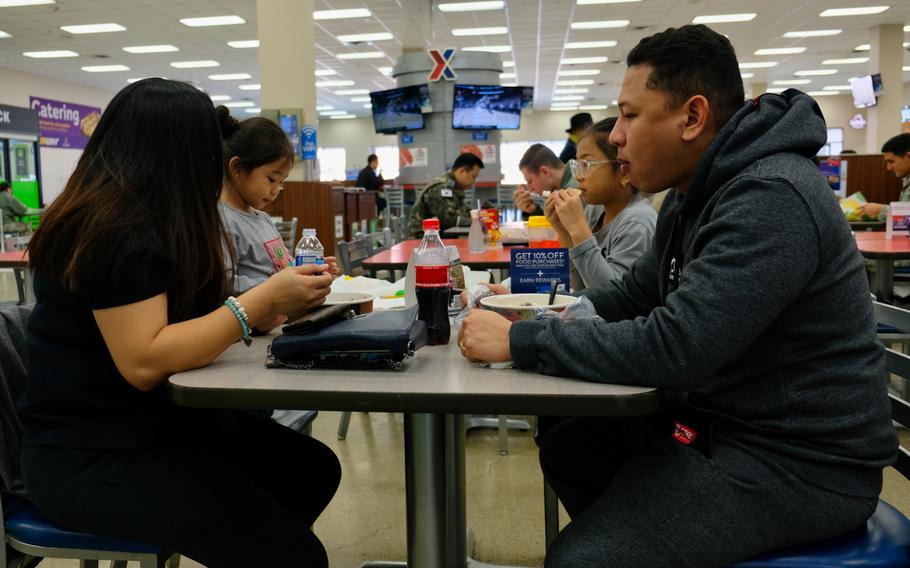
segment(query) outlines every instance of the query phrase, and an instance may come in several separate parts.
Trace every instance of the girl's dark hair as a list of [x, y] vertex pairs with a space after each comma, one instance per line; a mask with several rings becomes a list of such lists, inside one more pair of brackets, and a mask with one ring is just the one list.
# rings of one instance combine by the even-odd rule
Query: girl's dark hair
[[[606, 155], [609, 160], [617, 161], [618, 151], [617, 147], [613, 145], [609, 142], [609, 138], [617, 120], [614, 116], [597, 122], [590, 127], [582, 134], [582, 138], [588, 137], [592, 137], [599, 149]], [[615, 171], [619, 169], [617, 162], [611, 164]]]
[[229, 162], [236, 156], [239, 160], [240, 168], [247, 173], [258, 167], [282, 159], [294, 162], [294, 150], [285, 132], [273, 121], [263, 117], [255, 117], [240, 121], [230, 115], [229, 109], [223, 106], [215, 108], [224, 141], [223, 152], [223, 165], [225, 174], [229, 175]]
[[[614, 161], [609, 165], [616, 171], [620, 170], [619, 165], [616, 161], [618, 156], [618, 148], [609, 142], [610, 135], [617, 121], [617, 117], [609, 117], [596, 123], [583, 133], [582, 138], [591, 137], [599, 148], [609, 160]], [[638, 192], [637, 188], [630, 186], [630, 190], [634, 193]]]
[[155, 254], [166, 260], [169, 268], [168, 299], [169, 322], [194, 318], [216, 308], [228, 293], [222, 243], [225, 233], [217, 208], [222, 179], [222, 143], [216, 116], [210, 98], [189, 84], [152, 77], [127, 86], [111, 99], [61, 195], [52, 203], [28, 246], [31, 266], [39, 274], [84, 297], [92, 292], [93, 284], [108, 277], [122, 263], [136, 261], [135, 253]]

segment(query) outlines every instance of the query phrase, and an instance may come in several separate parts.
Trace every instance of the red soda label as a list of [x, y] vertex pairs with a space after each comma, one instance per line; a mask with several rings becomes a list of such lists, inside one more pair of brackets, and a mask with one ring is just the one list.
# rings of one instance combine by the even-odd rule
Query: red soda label
[[425, 265], [417, 265], [415, 282], [418, 287], [450, 287], [449, 274], [449, 265], [443, 265], [429, 266]]

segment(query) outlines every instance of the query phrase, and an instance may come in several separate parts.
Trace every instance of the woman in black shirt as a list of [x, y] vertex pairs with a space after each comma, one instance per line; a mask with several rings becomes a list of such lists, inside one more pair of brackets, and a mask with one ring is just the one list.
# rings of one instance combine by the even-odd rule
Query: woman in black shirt
[[328, 566], [325, 550], [310, 528], [336, 491], [341, 474], [336, 456], [322, 443], [248, 413], [180, 408], [168, 401], [165, 382], [172, 373], [208, 364], [258, 323], [280, 313], [294, 313], [323, 302], [333, 277], [318, 266], [288, 268], [238, 298], [228, 298], [222, 243], [224, 231], [216, 206], [222, 183], [222, 143], [214, 108], [208, 97], [187, 83], [149, 78], [126, 87], [111, 100], [62, 194], [54, 201], [29, 246], [37, 302], [28, 327], [29, 383], [19, 407], [25, 427], [22, 469], [27, 491], [39, 509], [50, 518], [73, 529], [152, 544], [187, 555], [211, 568], [241, 566]]

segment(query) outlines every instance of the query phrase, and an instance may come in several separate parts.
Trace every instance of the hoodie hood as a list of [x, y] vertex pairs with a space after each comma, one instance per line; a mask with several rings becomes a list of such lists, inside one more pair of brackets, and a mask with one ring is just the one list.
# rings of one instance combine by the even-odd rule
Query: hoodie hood
[[816, 102], [802, 91], [790, 89], [780, 94], [766, 94], [747, 102], [721, 129], [698, 163], [691, 185], [681, 205], [681, 211], [687, 213], [700, 210], [717, 190], [751, 164], [770, 155], [781, 153], [793, 153], [812, 158], [827, 141], [827, 127], [823, 116]]

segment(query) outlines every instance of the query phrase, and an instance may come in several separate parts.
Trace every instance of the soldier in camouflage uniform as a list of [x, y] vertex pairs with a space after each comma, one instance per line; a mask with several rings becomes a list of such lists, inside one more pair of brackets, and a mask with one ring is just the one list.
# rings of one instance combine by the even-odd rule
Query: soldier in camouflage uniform
[[440, 220], [440, 232], [457, 225], [459, 218], [470, 219], [470, 211], [465, 199], [465, 190], [472, 187], [480, 171], [484, 166], [482, 160], [474, 154], [464, 153], [455, 160], [451, 170], [444, 175], [434, 180], [419, 192], [414, 205], [411, 210], [408, 226], [408, 238], [414, 239], [423, 237], [422, 224], [424, 219], [435, 217]]

